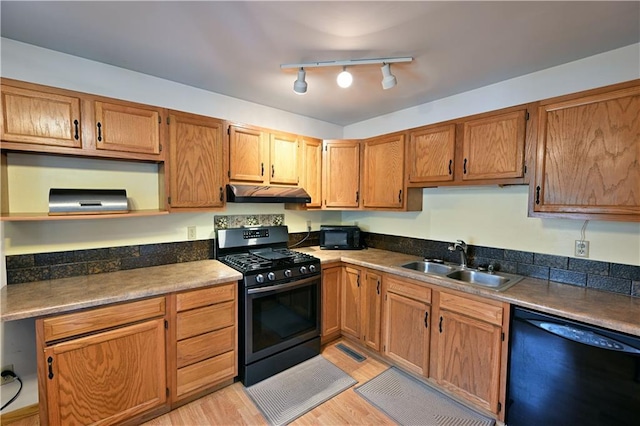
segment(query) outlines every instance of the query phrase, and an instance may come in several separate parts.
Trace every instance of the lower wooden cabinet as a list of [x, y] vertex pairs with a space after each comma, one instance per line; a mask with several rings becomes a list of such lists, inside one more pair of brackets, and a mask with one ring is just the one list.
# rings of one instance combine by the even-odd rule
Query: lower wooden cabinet
[[383, 328], [383, 354], [406, 369], [424, 377], [429, 376], [429, 363], [431, 308], [431, 289], [422, 285], [388, 275], [384, 275], [383, 280], [384, 295]]
[[232, 282], [212, 287], [184, 292], [169, 296], [172, 314], [175, 309], [175, 320], [169, 324], [170, 334], [169, 353], [172, 354], [169, 365], [171, 381], [171, 398], [172, 406], [192, 399], [221, 383], [237, 376], [237, 310], [236, 283]]
[[351, 267], [343, 267], [343, 275], [341, 297], [341, 332], [357, 339], [370, 348], [376, 351], [380, 351], [380, 340], [382, 279], [380, 274], [370, 270]]
[[449, 391], [470, 401], [476, 405], [495, 414], [501, 414], [504, 405], [501, 381], [504, 380], [504, 366], [506, 362], [505, 339], [509, 313], [508, 304], [487, 300], [483, 300], [470, 296], [440, 291], [439, 298], [437, 326], [432, 333], [435, 349], [435, 370], [433, 376], [440, 385]]
[[36, 321], [38, 356], [38, 373], [40, 408], [40, 424], [47, 425], [94, 424], [113, 424], [134, 418], [155, 409], [167, 409], [167, 388], [165, 346], [165, 297], [151, 299], [40, 319]]
[[342, 266], [331, 266], [333, 267], [323, 268], [322, 273], [322, 300], [321, 307], [322, 311], [321, 316], [322, 320], [321, 331], [321, 338], [323, 343], [339, 337], [341, 325], [340, 319], [341, 303], [341, 293], [340, 295], [341, 286]]

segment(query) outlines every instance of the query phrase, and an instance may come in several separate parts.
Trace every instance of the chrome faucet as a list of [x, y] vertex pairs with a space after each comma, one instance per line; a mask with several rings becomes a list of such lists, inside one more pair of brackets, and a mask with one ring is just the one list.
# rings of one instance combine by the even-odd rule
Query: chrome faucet
[[460, 249], [461, 259], [461, 267], [466, 269], [467, 265], [467, 244], [462, 240], [458, 240], [450, 245], [449, 244], [448, 250], [453, 252], [459, 249]]

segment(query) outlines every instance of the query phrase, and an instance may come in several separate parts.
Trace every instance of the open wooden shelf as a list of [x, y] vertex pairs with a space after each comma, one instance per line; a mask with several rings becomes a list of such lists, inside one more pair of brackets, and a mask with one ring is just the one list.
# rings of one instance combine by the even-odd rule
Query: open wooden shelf
[[2, 213], [0, 216], [0, 221], [35, 221], [76, 220], [97, 219], [135, 217], [155, 216], [169, 214], [168, 210], [151, 210], [145, 210], [131, 211], [127, 213], [101, 214], [87, 214], [65, 215], [50, 215], [46, 212], [26, 213]]

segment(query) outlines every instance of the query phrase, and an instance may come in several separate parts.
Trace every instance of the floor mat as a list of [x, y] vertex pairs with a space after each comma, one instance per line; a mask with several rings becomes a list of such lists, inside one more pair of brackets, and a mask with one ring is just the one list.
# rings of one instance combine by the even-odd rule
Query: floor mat
[[319, 355], [245, 389], [260, 410], [271, 425], [283, 425], [288, 423], [357, 383], [357, 381], [320, 355]]
[[356, 393], [381, 410], [401, 425], [440, 426], [490, 426], [495, 425], [495, 420], [484, 416], [455, 401], [427, 385], [393, 367], [382, 373], [366, 383], [354, 389]]

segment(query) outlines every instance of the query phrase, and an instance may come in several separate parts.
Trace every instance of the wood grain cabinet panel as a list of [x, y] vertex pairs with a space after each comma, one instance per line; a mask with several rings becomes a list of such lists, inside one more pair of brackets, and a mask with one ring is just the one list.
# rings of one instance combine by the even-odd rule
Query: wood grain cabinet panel
[[453, 124], [441, 126], [437, 125], [423, 128], [410, 132], [407, 152], [408, 176], [409, 183], [423, 183], [449, 181], [454, 179], [455, 162], [454, 164], [455, 146], [456, 126]]
[[543, 104], [539, 109], [539, 123], [536, 174], [531, 196], [533, 213], [551, 213], [566, 217], [632, 221], [640, 221], [640, 84], [636, 80], [632, 85], [626, 84], [626, 88], [592, 91], [578, 97], [574, 96]]
[[361, 323], [360, 308], [360, 302], [361, 270], [356, 268], [348, 267], [344, 267], [342, 273], [341, 304], [341, 331], [357, 339], [360, 338]]
[[402, 208], [405, 194], [404, 181], [404, 163], [405, 137], [403, 133], [377, 138], [368, 139], [363, 142], [363, 177], [362, 199], [364, 208]]
[[186, 366], [223, 353], [234, 350], [235, 338], [235, 327], [227, 327], [222, 329], [206, 333], [182, 340], [177, 343], [177, 367], [181, 368]]
[[191, 309], [228, 301], [233, 301], [236, 296], [236, 283], [230, 283], [202, 289], [188, 291], [188, 292], [177, 293], [177, 311], [179, 312]]
[[342, 267], [338, 266], [323, 268], [322, 273], [322, 328], [321, 333], [323, 342], [339, 335], [341, 326], [340, 320], [341, 302], [341, 285]]
[[214, 385], [220, 381], [234, 377], [237, 373], [237, 363], [235, 351], [231, 351], [203, 361], [177, 370], [177, 387], [176, 394], [178, 398], [188, 395], [193, 392]]
[[145, 108], [133, 106], [125, 103], [117, 103], [97, 101], [94, 103], [96, 132], [96, 149], [137, 153], [160, 154], [160, 126], [162, 109], [151, 107]]
[[269, 183], [274, 184], [286, 184], [297, 185], [299, 182], [298, 167], [298, 137], [295, 135], [278, 133], [270, 135], [270, 164], [271, 162]]
[[169, 148], [170, 204], [172, 209], [177, 208], [199, 209], [218, 208], [224, 206], [224, 187], [226, 183], [224, 173], [223, 142], [224, 122], [218, 119], [170, 111], [169, 116]]
[[61, 94], [21, 88], [2, 84], [1, 96], [1, 118], [0, 137], [3, 142], [11, 142], [81, 148], [82, 140], [80, 98]]
[[463, 124], [463, 154], [462, 165], [463, 171], [462, 180], [475, 180], [523, 177], [524, 153], [526, 122], [526, 108], [518, 111], [503, 113], [466, 121]]
[[302, 137], [300, 149], [301, 153], [300, 168], [301, 180], [300, 184], [311, 197], [311, 203], [306, 204], [306, 208], [320, 208], [322, 205], [322, 140]]
[[178, 315], [177, 326], [177, 336], [178, 340], [221, 328], [230, 326], [235, 323], [235, 302], [225, 302], [183, 312]]
[[260, 130], [254, 128], [235, 126], [230, 126], [229, 131], [229, 154], [230, 158], [229, 163], [229, 179], [233, 181], [262, 183], [266, 181], [267, 168], [269, 167], [269, 153], [268, 149], [269, 141], [264, 137], [269, 137]]
[[369, 270], [344, 266], [341, 299], [341, 332], [358, 340], [363, 344], [376, 351], [380, 351], [381, 310], [382, 288], [381, 275]]
[[323, 195], [323, 206], [329, 208], [358, 208], [360, 205], [360, 142], [355, 140], [330, 140], [324, 142], [323, 165], [323, 183], [322, 187]]

